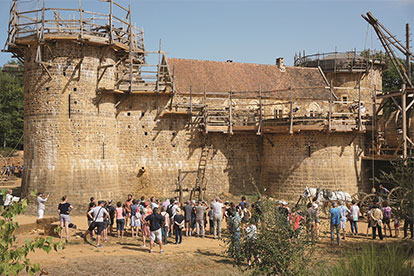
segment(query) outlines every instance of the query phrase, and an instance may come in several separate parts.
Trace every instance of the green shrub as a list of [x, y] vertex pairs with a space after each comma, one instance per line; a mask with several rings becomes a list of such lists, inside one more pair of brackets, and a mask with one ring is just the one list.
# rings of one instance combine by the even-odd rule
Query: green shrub
[[352, 276], [376, 276], [380, 275], [395, 276], [407, 276], [414, 275], [414, 270], [411, 263], [412, 253], [412, 248], [406, 248], [401, 245], [376, 245], [372, 243], [363, 247], [359, 250], [353, 250], [349, 253], [336, 265], [322, 271], [320, 275]]
[[[240, 239], [234, 233], [234, 228], [230, 233], [230, 237], [226, 240], [227, 246], [226, 255], [234, 261], [232, 262], [242, 270], [248, 271], [253, 275], [309, 275], [310, 262], [313, 251], [313, 242], [304, 228], [302, 231], [293, 231], [291, 224], [287, 220], [286, 215], [279, 211], [276, 203], [268, 200], [263, 200], [262, 216], [260, 218], [260, 222], [256, 223], [257, 227], [257, 238], [250, 237], [241, 227], [240, 232]], [[229, 219], [230, 228], [234, 227], [231, 219]]]
[[[38, 249], [46, 251], [48, 253], [53, 249], [57, 251], [59, 249], [63, 249], [63, 243], [52, 243], [52, 237], [42, 238], [37, 238], [34, 240], [26, 239], [24, 245], [19, 246], [15, 244], [16, 240], [15, 230], [19, 228], [19, 224], [15, 220], [17, 215], [24, 213], [27, 208], [27, 200], [24, 199], [19, 202], [14, 203], [5, 210], [1, 206], [0, 209], [1, 218], [0, 216], [0, 275], [16, 275], [24, 270], [32, 275], [33, 275], [37, 272], [41, 271], [40, 265], [36, 263], [32, 264], [28, 258], [28, 254]], [[2, 190], [0, 193], [4, 198], [6, 194], [6, 190]]]

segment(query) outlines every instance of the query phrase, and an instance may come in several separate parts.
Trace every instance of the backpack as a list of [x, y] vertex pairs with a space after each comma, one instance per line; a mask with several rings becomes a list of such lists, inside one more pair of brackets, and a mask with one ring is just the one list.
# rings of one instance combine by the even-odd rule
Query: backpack
[[383, 218], [386, 219], [391, 219], [391, 208], [389, 207], [385, 207], [383, 211]]
[[173, 216], [173, 209], [172, 211], [173, 204], [170, 204], [167, 208], [166, 212], [167, 212], [171, 219]]

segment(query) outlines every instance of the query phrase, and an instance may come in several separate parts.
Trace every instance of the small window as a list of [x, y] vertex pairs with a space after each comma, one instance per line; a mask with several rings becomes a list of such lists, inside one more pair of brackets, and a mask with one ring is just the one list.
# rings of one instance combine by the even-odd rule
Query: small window
[[341, 99], [342, 97], [342, 104], [346, 105], [348, 101], [348, 96], [346, 95], [342, 95]]
[[310, 110], [309, 113], [309, 117], [316, 117], [317, 113], [316, 111]]
[[275, 108], [274, 113], [275, 119], [280, 118], [284, 117], [283, 116], [283, 110], [280, 108]]

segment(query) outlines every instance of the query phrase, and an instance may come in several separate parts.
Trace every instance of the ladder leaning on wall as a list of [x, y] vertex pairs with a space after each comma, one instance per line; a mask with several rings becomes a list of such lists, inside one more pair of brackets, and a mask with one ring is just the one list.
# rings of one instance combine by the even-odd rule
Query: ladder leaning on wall
[[205, 172], [206, 174], [207, 163], [209, 156], [209, 154], [212, 149], [212, 145], [207, 143], [207, 138], [205, 138], [204, 141], [200, 156], [197, 172], [195, 187], [191, 190], [190, 195], [190, 200], [194, 199], [192, 198], [198, 197], [198, 200], [204, 200], [204, 195], [205, 195], [207, 180], [206, 182], [206, 177]]

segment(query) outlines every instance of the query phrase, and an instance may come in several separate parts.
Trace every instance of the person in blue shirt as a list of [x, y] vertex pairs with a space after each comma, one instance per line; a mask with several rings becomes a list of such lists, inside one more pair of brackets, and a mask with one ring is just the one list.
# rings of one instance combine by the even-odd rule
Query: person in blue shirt
[[331, 245], [333, 245], [334, 241], [334, 232], [336, 231], [337, 240], [337, 244], [340, 245], [340, 224], [341, 212], [340, 208], [337, 207], [337, 203], [333, 201], [332, 206], [332, 207], [329, 212], [330, 212], [331, 219], [330, 217], [331, 240]]

